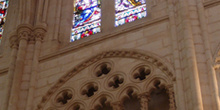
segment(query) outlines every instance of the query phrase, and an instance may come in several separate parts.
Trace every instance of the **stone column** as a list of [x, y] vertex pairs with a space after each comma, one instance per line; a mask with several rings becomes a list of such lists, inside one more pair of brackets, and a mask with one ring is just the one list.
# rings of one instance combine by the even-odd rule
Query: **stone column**
[[26, 50], [28, 42], [28, 39], [30, 36], [31, 31], [30, 28], [26, 27], [20, 27], [19, 31], [18, 32], [19, 44], [17, 57], [15, 65], [14, 75], [12, 88], [11, 90], [10, 99], [8, 107], [8, 110], [15, 110], [17, 109], [17, 105], [19, 101], [19, 94], [21, 82], [23, 73], [25, 57], [26, 55]]
[[146, 93], [141, 94], [137, 97], [140, 99], [141, 109], [142, 110], [148, 110], [148, 106], [150, 99], [150, 95], [147, 91]]
[[18, 42], [17, 35], [14, 35], [10, 37], [10, 42], [12, 51], [11, 52], [10, 62], [8, 74], [8, 80], [6, 82], [6, 91], [4, 100], [3, 105], [1, 108], [3, 110], [7, 110], [8, 108], [8, 106], [10, 94], [12, 84], [14, 72], [15, 67], [15, 63], [17, 54], [18, 46]]
[[38, 72], [39, 57], [40, 55], [41, 46], [45, 31], [42, 27], [42, 29], [38, 28], [40, 29], [35, 29], [34, 34], [35, 42], [34, 53], [32, 67], [31, 77], [30, 82], [30, 86], [28, 94], [28, 97], [26, 110], [31, 110], [35, 109], [33, 107], [33, 101], [31, 100], [34, 100], [35, 89], [36, 83], [36, 76]]
[[122, 102], [118, 101], [119, 102], [115, 102], [111, 103], [111, 105], [113, 109], [114, 110], [124, 110], [124, 107]]
[[190, 12], [188, 8], [190, 7], [189, 3], [190, 3], [194, 0], [179, 0], [179, 9], [176, 10], [180, 11], [180, 13], [182, 29], [181, 31], [183, 31], [179, 34], [183, 39], [183, 44], [182, 55], [184, 55], [184, 60], [182, 60], [182, 65], [185, 66], [183, 73], [189, 80], [190, 82], [188, 86], [190, 86], [189, 90], [186, 92], [189, 94], [184, 94], [191, 98], [187, 100], [190, 101], [187, 103], [191, 103], [192, 106], [188, 106], [188, 109], [197, 110], [203, 110], [203, 106], [201, 90], [199, 77], [198, 68], [195, 51], [195, 47], [193, 39], [192, 29], [190, 16]]
[[205, 16], [205, 10], [203, 5], [203, 1], [201, 0], [196, 0], [199, 19], [201, 31], [202, 31], [202, 35], [204, 43], [205, 49], [205, 53], [207, 61], [207, 68], [209, 73], [211, 90], [210, 91], [212, 96], [213, 102], [213, 106], [214, 110], [220, 110], [220, 106], [219, 97], [217, 81], [216, 74], [213, 66], [211, 66], [213, 61], [213, 59], [210, 45], [209, 41], [208, 28], [207, 22]]

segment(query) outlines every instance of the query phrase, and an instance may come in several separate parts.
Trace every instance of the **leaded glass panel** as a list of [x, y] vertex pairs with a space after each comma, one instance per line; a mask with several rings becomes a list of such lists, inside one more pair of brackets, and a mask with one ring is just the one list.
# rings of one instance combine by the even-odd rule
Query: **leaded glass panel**
[[0, 43], [1, 43], [3, 31], [4, 29], [4, 24], [6, 20], [7, 10], [8, 6], [8, 2], [10, 1], [6, 0], [0, 0]]
[[92, 35], [101, 31], [100, 27], [101, 25], [101, 5], [100, 0], [74, 0], [74, 5], [73, 16], [74, 14], [73, 25], [72, 30], [71, 39], [70, 41], [72, 42], [83, 38]]
[[140, 19], [147, 16], [146, 5], [146, 4], [145, 0], [115, 0], [115, 13], [116, 11], [115, 18], [115, 27], [120, 26], [118, 25], [122, 25], [129, 22], [135, 21], [136, 19]]

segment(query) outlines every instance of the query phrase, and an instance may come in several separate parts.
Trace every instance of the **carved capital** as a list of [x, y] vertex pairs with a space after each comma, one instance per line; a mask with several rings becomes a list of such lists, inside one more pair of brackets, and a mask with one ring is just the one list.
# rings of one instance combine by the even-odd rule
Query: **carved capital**
[[30, 39], [31, 39], [32, 27], [30, 25], [22, 24], [24, 25], [19, 25], [18, 28], [17, 32], [19, 41], [22, 40], [26, 40], [26, 41]]
[[12, 48], [18, 48], [18, 38], [16, 34], [12, 34], [14, 35], [11, 35], [9, 39], [11, 49]]
[[111, 105], [113, 108], [113, 110], [124, 110], [124, 107], [122, 102], [120, 101], [116, 102], [111, 103]]
[[40, 33], [34, 32], [34, 35], [35, 41], [42, 41], [44, 37], [44, 33]]
[[31, 33], [30, 31], [23, 31], [18, 34], [19, 41], [22, 40], [26, 40], [26, 41], [30, 39]]
[[35, 41], [42, 41], [44, 37], [44, 35], [46, 31], [46, 27], [42, 25], [39, 25], [34, 28], [34, 33]]

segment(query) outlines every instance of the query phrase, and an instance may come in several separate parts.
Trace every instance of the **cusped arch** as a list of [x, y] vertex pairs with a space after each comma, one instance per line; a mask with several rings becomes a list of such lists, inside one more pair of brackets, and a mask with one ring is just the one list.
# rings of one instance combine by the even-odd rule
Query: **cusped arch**
[[132, 95], [136, 95], [142, 93], [142, 91], [140, 87], [138, 85], [134, 84], [128, 84], [123, 88], [121, 88], [117, 95], [115, 96], [119, 98], [119, 100], [122, 100], [126, 98], [129, 98], [129, 92], [132, 92], [131, 96]]
[[95, 97], [94, 98], [89, 105], [90, 107], [94, 109], [96, 106], [101, 106], [101, 100], [104, 98], [106, 98], [106, 102], [104, 103], [109, 102], [110, 103], [111, 102], [115, 100], [115, 99], [114, 95], [109, 92], [101, 92], [100, 95], [99, 95]]
[[162, 71], [167, 77], [170, 81], [174, 81], [175, 79], [175, 77], [173, 73], [173, 67], [168, 62], [156, 55], [149, 52], [145, 52], [136, 50], [111, 50], [113, 51], [108, 51], [104, 52], [92, 57], [80, 64], [76, 66], [60, 78], [59, 79], [47, 92], [42, 98], [42, 99], [39, 105], [38, 103], [37, 110], [41, 110], [43, 109], [45, 104], [49, 101], [50, 97], [63, 85], [70, 79], [76, 75], [78, 73], [89, 66], [97, 62], [102, 59], [107, 58], [128, 58], [135, 59], [148, 62], [149, 63], [153, 65]]
[[155, 90], [155, 82], [156, 84], [159, 80], [160, 86], [166, 87], [165, 88], [173, 84], [172, 83], [172, 82], [168, 80], [167, 79], [167, 78], [163, 76], [156, 75], [152, 77], [148, 79], [149, 80], [145, 83], [144, 87], [144, 91], [148, 92], [149, 94], [154, 88]]

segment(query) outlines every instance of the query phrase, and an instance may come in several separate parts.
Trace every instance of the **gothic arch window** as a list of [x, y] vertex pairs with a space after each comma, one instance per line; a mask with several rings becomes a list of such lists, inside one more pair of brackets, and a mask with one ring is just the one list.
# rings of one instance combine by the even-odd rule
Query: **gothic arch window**
[[97, 33], [101, 31], [101, 0], [74, 0], [73, 6], [74, 5], [73, 13], [74, 17], [72, 23], [73, 24], [72, 27], [71, 37], [70, 41], [72, 42]]
[[115, 27], [122, 25], [126, 23], [132, 22], [136, 20], [136, 19], [140, 19], [147, 16], [146, 5], [146, 4], [145, 0], [115, 0]]
[[0, 0], [0, 44], [1, 42], [4, 28], [4, 24], [6, 20], [7, 11], [8, 7], [9, 0]]

